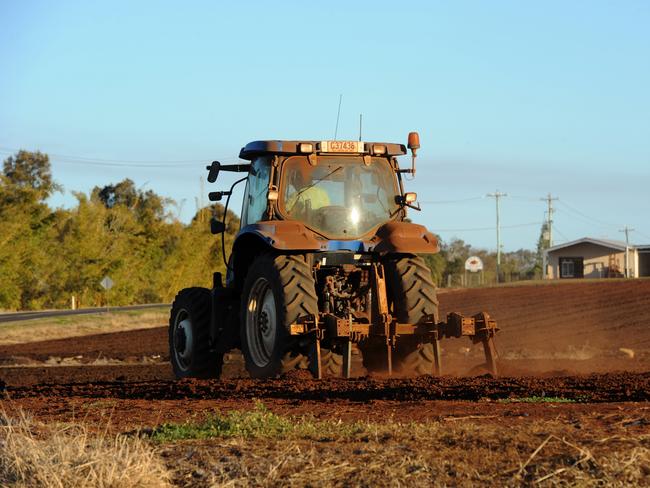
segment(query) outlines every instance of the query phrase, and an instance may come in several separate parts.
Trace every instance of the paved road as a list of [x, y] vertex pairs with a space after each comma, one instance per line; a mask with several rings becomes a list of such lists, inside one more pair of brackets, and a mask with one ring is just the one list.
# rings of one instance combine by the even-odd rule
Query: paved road
[[[108, 310], [104, 307], [97, 307], [95, 308], [84, 308], [76, 310], [60, 310], [38, 311], [7, 313], [0, 313], [0, 323], [7, 322], [11, 322], [59, 316], [89, 314], [106, 312]], [[142, 305], [138, 305], [115, 307], [110, 307], [109, 311], [118, 311], [135, 310], [152, 308], [169, 307], [171, 304], [146, 304]]]

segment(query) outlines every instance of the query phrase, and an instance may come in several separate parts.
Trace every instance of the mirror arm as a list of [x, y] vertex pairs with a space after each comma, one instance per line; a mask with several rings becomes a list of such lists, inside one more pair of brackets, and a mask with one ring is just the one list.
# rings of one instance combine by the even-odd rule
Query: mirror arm
[[417, 211], [421, 211], [421, 207], [420, 207], [419, 203], [416, 205], [408, 203], [404, 203], [404, 206], [408, 207]]

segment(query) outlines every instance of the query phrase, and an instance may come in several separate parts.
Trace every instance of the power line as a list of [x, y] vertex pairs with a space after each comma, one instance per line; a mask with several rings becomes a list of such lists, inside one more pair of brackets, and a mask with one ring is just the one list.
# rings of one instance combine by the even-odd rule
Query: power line
[[480, 196], [478, 197], [473, 197], [455, 200], [451, 200], [431, 201], [422, 201], [419, 203], [429, 205], [442, 204], [459, 203], [484, 199], [485, 197]]
[[[435, 232], [459, 232], [482, 231], [490, 231], [494, 230], [494, 227], [484, 227], [480, 228], [475, 228], [453, 229], [434, 229]], [[517, 224], [502, 226], [499, 227], [502, 229], [509, 229], [526, 227], [533, 226], [538, 226], [542, 224], [539, 222], [532, 222], [530, 223]]]
[[558, 228], [558, 227], [554, 225], [554, 229], [562, 238], [565, 242], [568, 242], [569, 240], [566, 236], [566, 235], [561, 232]]
[[[184, 164], [196, 164], [203, 163], [216, 158], [210, 158], [190, 160], [133, 160], [111, 159], [93, 158], [81, 156], [64, 155], [51, 153], [45, 153], [51, 158], [61, 162], [75, 164], [83, 164], [97, 166], [111, 166], [122, 167], [126, 166], [147, 167], [163, 167], [171, 165]], [[14, 148], [0, 147], [0, 153], [11, 154], [21, 151]], [[238, 156], [230, 156], [219, 159], [225, 160], [236, 159]]]
[[568, 209], [576, 214], [581, 216], [586, 219], [587, 219], [593, 223], [595, 223], [609, 227], [617, 227], [617, 225], [605, 222], [602, 221], [589, 216], [578, 210], [567, 203], [563, 199], [559, 204], [564, 206]]
[[538, 200], [538, 199], [533, 197], [529, 197], [513, 195], [509, 195], [509, 197], [515, 199], [519, 200], [523, 200], [531, 202], [537, 202]]
[[650, 235], [649, 237], [648, 235], [641, 232], [637, 230], [638, 231], [634, 231], [642, 237], [646, 239], [650, 239]]

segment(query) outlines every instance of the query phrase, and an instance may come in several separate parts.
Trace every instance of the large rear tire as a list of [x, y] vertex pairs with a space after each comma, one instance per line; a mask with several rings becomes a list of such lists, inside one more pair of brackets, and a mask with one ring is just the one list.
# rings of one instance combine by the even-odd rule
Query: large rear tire
[[[415, 256], [406, 256], [399, 259], [391, 260], [386, 263], [385, 268], [388, 300], [394, 317], [401, 323], [418, 323], [428, 315], [433, 315], [435, 323], [439, 321], [438, 302], [435, 285], [432, 279], [431, 271], [422, 258]], [[429, 343], [424, 343], [408, 338], [403, 338], [397, 342], [394, 353], [394, 363], [396, 372], [404, 374], [432, 374], [434, 363], [433, 345]]]
[[223, 363], [223, 354], [210, 351], [209, 342], [210, 312], [210, 291], [205, 288], [194, 287], [181, 290], [176, 296], [172, 306], [169, 322], [169, 339], [170, 359], [174, 373], [177, 378], [189, 377], [216, 378], [220, 376]]
[[240, 337], [247, 371], [253, 378], [266, 378], [275, 377], [290, 369], [303, 367], [305, 362], [299, 351], [292, 350], [289, 327], [303, 315], [319, 313], [314, 280], [310, 267], [303, 255], [288, 255], [274, 256], [266, 253], [256, 258], [250, 266], [243, 286]]

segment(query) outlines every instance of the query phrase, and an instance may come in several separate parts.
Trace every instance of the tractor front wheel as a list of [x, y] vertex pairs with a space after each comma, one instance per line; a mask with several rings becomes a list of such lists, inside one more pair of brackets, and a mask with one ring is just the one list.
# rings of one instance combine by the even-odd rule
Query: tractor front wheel
[[210, 291], [205, 288], [194, 287], [181, 290], [176, 296], [171, 309], [169, 324], [169, 337], [170, 359], [174, 373], [177, 378], [189, 377], [216, 378], [220, 376], [223, 363], [223, 354], [210, 351], [209, 342], [210, 312]]

